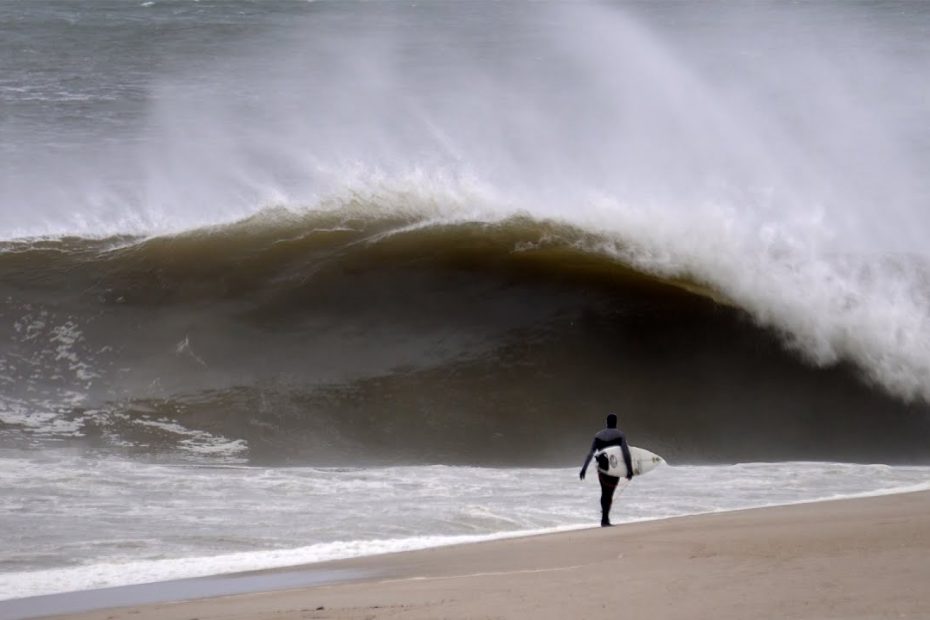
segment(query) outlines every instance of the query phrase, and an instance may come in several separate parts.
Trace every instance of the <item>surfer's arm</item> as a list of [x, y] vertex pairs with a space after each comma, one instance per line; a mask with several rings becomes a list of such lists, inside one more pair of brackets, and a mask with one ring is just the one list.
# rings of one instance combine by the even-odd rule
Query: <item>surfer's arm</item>
[[633, 467], [632, 463], [631, 454], [625, 435], [621, 437], [621, 448], [623, 456], [624, 461], [628, 472], [626, 477], [629, 481], [633, 476]]
[[595, 439], [584, 461], [583, 465], [579, 474], [580, 479], [585, 479], [586, 471], [596, 449], [596, 439]]

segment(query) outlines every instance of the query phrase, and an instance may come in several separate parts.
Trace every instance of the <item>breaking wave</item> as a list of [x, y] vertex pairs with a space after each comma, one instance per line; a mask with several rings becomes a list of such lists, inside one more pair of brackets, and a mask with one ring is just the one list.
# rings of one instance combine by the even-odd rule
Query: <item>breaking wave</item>
[[721, 238], [661, 246], [661, 235], [588, 228], [525, 214], [482, 220], [448, 216], [404, 196], [394, 196], [394, 210], [361, 199], [311, 211], [269, 209], [244, 221], [167, 236], [17, 240], [0, 246], [0, 343], [0, 442], [9, 446], [68, 442], [86, 449], [216, 459], [319, 464], [441, 462], [548, 464], [571, 460], [607, 411], [617, 411], [630, 435], [672, 458], [706, 460], [786, 458], [925, 459], [930, 427], [925, 267], [909, 257], [843, 257], [806, 264], [787, 252], [771, 252], [754, 262], [736, 260]]

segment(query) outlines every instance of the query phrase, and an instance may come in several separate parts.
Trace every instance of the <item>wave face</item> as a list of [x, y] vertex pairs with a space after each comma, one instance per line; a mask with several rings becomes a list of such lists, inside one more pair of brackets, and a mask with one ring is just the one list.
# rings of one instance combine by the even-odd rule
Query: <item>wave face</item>
[[394, 461], [549, 462], [587, 436], [608, 410], [618, 410], [627, 428], [670, 458], [926, 458], [930, 370], [930, 213], [929, 4], [909, 2], [598, 3], [576, 2], [189, 2], [178, 0], [25, 3], [0, 1], [0, 298], [3, 307], [0, 413], [4, 445], [25, 446], [61, 441], [100, 448], [214, 458], [333, 463], [365, 458]]
[[667, 281], [635, 270], [611, 256], [585, 249], [609, 242], [573, 227], [523, 217], [495, 223], [437, 224], [410, 218], [380, 219], [342, 210], [299, 216], [277, 211], [231, 226], [151, 239], [70, 239], [9, 243], [0, 254], [2, 314], [2, 440], [7, 447], [67, 441], [82, 447], [147, 454], [219, 456], [271, 463], [351, 464], [379, 462], [553, 463], [576, 457], [607, 411], [617, 411], [631, 437], [671, 457], [694, 459], [907, 459], [924, 455], [930, 432], [926, 405], [908, 405], [867, 385], [852, 367], [814, 368], [786, 350], [779, 336], [756, 326], [742, 309], [721, 303], [692, 283]]

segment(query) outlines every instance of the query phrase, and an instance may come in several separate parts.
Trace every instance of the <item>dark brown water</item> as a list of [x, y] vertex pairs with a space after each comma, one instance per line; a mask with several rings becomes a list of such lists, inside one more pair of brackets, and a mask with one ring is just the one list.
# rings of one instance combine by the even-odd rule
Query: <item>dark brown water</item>
[[693, 282], [671, 282], [638, 272], [598, 250], [599, 236], [549, 221], [516, 218], [497, 224], [433, 224], [341, 212], [296, 217], [273, 213], [232, 226], [146, 240], [58, 240], [6, 244], [0, 257], [4, 399], [7, 407], [55, 414], [37, 427], [7, 419], [0, 436], [7, 446], [65, 441], [87, 448], [146, 454], [174, 454], [190, 436], [169, 431], [171, 424], [248, 444], [244, 456], [254, 462], [348, 464], [364, 459], [390, 463], [453, 462], [493, 464], [558, 464], [574, 453], [606, 413], [614, 410], [637, 441], [671, 458], [693, 460], [832, 459], [904, 461], [925, 458], [930, 429], [927, 406], [899, 401], [844, 364], [816, 368], [785, 347], [778, 335], [754, 325], [746, 313]]

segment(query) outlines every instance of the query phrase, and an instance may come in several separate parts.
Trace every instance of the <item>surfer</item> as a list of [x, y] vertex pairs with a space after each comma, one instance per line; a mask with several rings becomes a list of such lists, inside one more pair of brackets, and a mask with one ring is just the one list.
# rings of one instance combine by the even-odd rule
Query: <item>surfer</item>
[[[609, 446], [620, 446], [627, 471], [627, 480], [632, 479], [633, 469], [630, 451], [624, 433], [617, 428], [618, 416], [612, 413], [607, 416], [606, 421], [607, 426], [595, 435], [591, 448], [585, 459], [579, 475], [581, 480], [585, 479], [587, 468], [596, 451], [601, 450]], [[601, 488], [601, 496], [600, 500], [602, 512], [601, 527], [607, 527], [611, 525], [609, 515], [615, 490], [619, 483], [619, 477], [605, 474], [601, 469], [607, 469], [606, 464], [603, 466], [599, 463], [598, 475]]]

